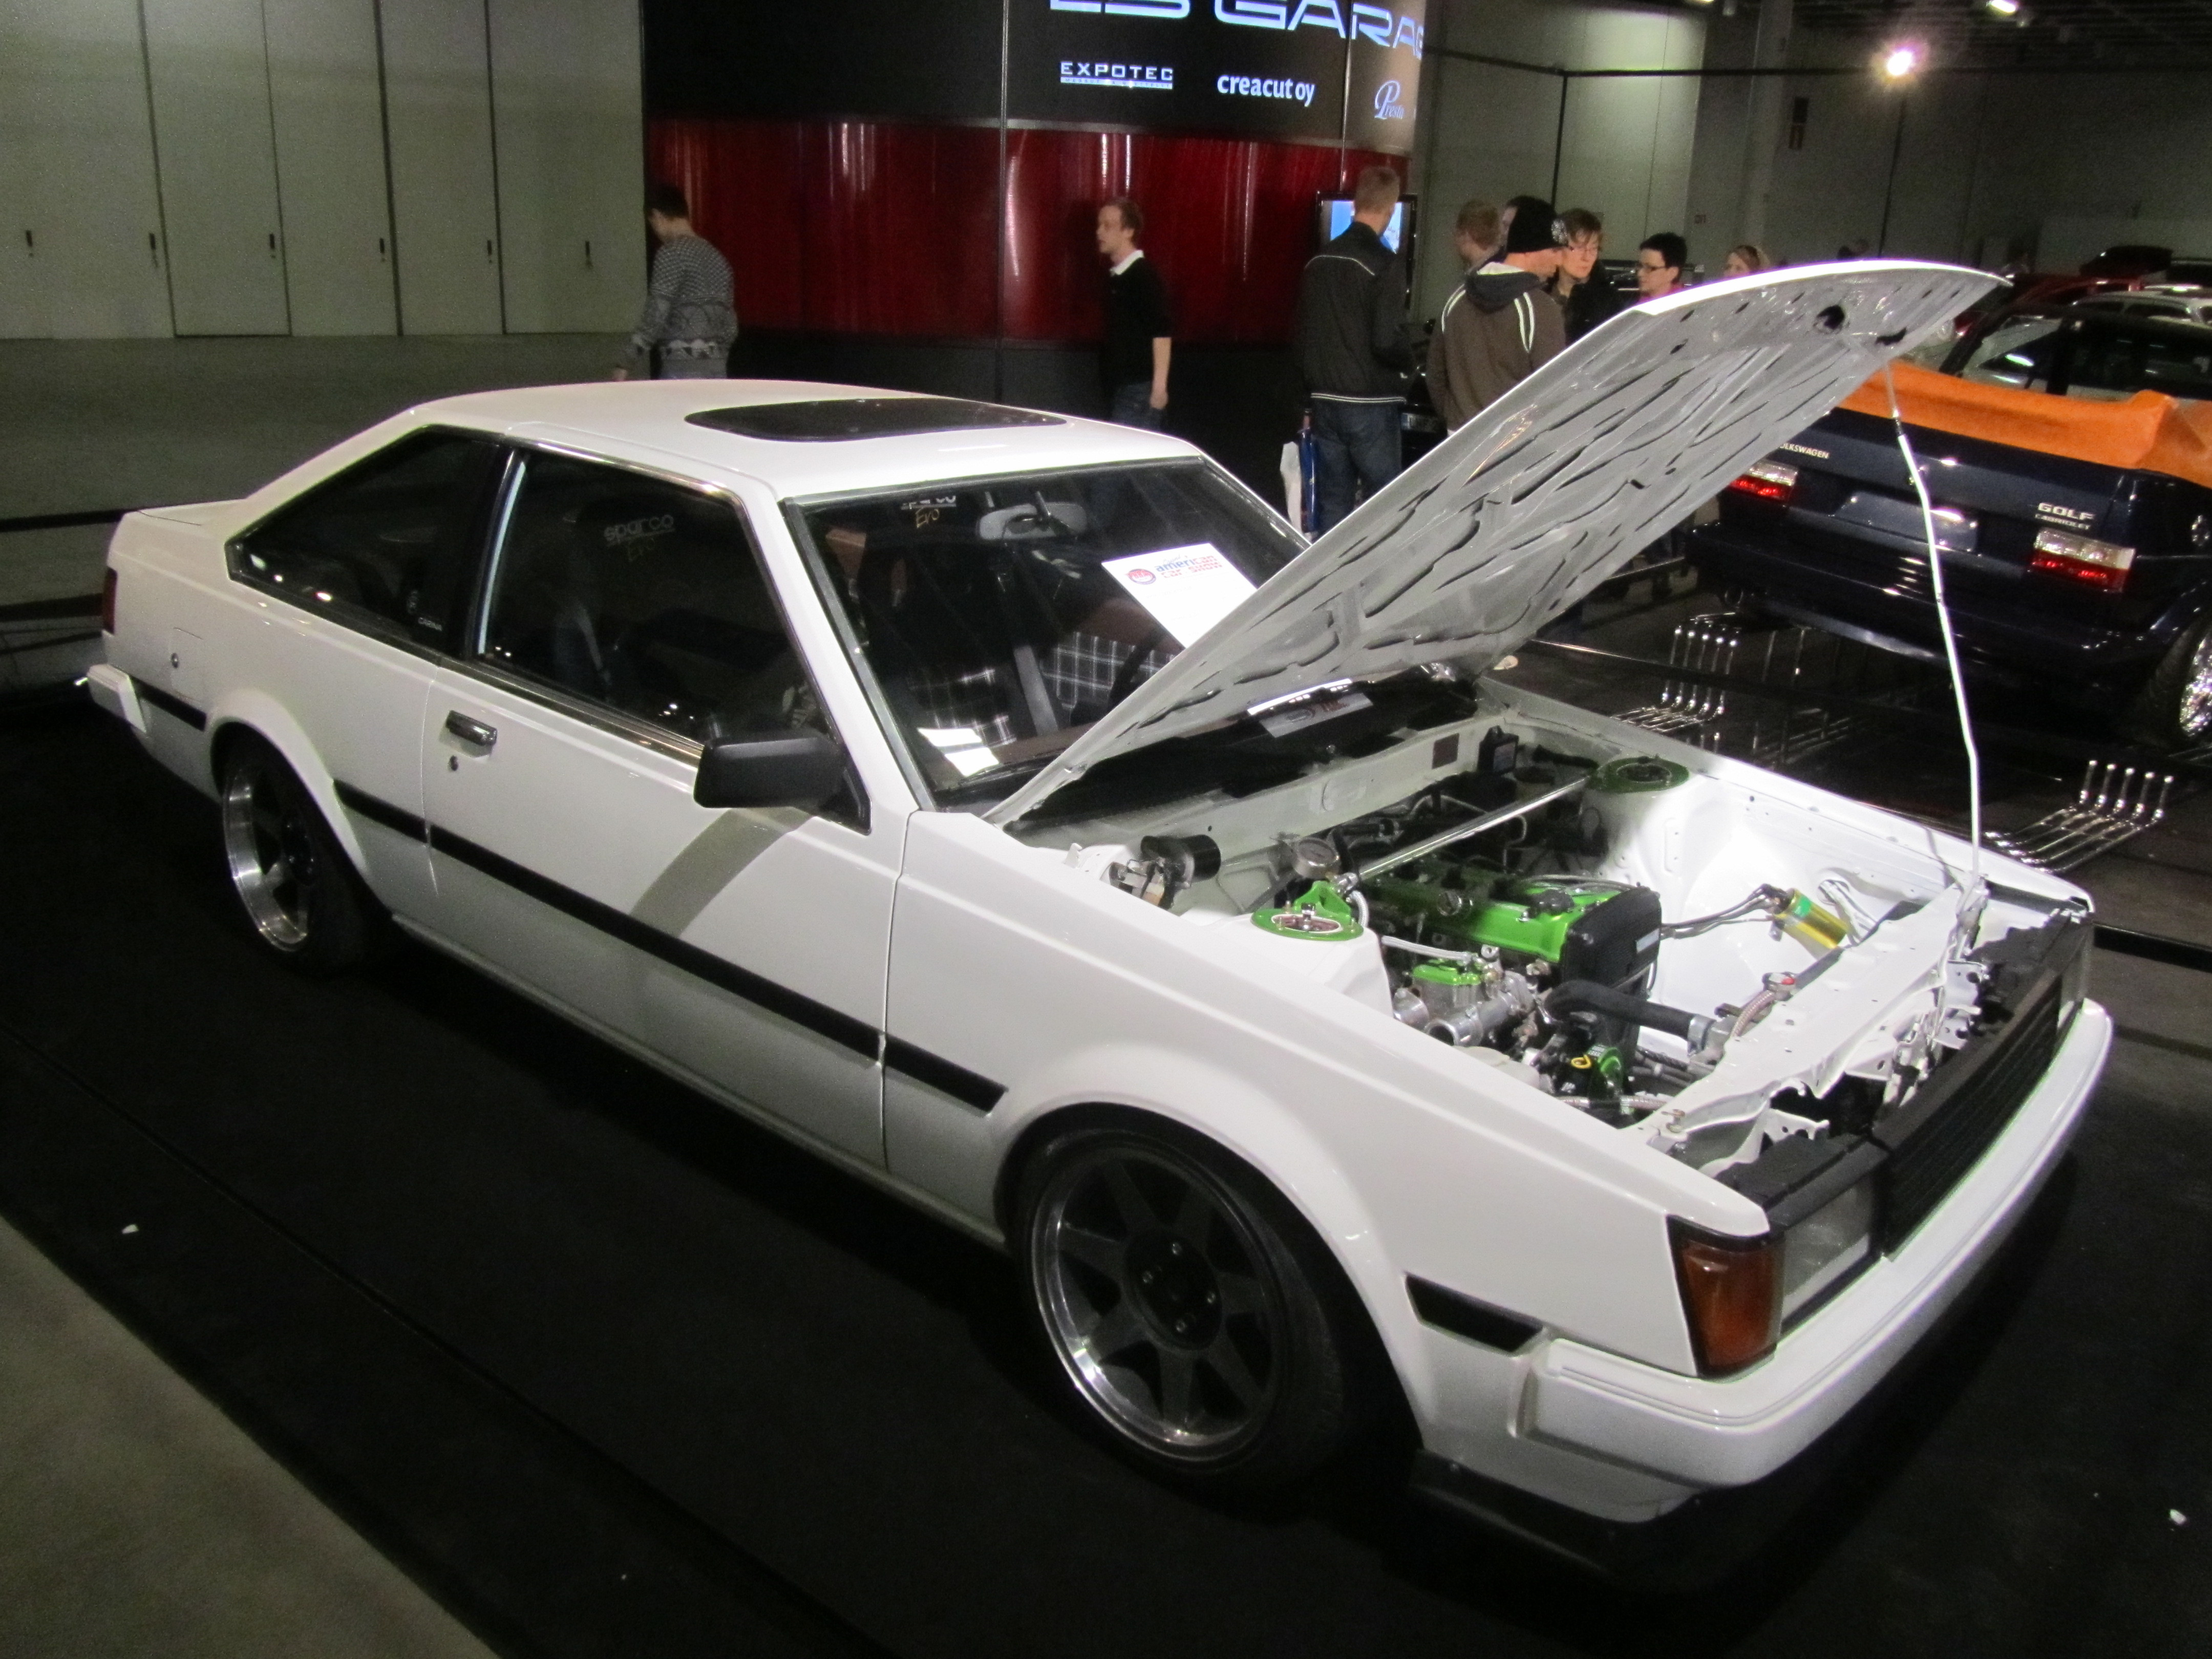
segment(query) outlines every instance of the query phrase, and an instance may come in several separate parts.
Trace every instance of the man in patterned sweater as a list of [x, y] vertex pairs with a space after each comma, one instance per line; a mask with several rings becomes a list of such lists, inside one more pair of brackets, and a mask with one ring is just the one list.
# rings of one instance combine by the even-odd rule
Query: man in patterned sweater
[[719, 250], [693, 230], [684, 192], [675, 185], [654, 185], [647, 197], [647, 222], [659, 245], [652, 262], [648, 295], [628, 353], [613, 377], [621, 380], [649, 366], [657, 348], [659, 379], [724, 378], [727, 374], [729, 350], [738, 334], [732, 269]]

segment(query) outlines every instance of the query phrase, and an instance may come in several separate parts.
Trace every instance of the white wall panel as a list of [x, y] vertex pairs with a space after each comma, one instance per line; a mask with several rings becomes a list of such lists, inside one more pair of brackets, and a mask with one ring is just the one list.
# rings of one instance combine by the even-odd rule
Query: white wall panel
[[[1690, 161], [1697, 126], [1698, 83], [1689, 77], [1577, 79], [1568, 85], [1564, 145], [1559, 145], [1561, 81], [1554, 75], [1444, 58], [1435, 70], [1421, 119], [1431, 125], [1424, 177], [1425, 232], [1415, 297], [1418, 315], [1433, 318], [1461, 276], [1449, 228], [1462, 202], [1479, 196], [1500, 205], [1515, 194], [1553, 194], [1556, 167], [1556, 208], [1591, 208], [1605, 219], [1608, 257], [1629, 257], [1642, 237], [1657, 229], [1686, 229]], [[1455, 50], [1575, 69], [1695, 69], [1705, 53], [1705, 19], [1548, 0], [1449, 0], [1431, 7], [1429, 39]]]
[[162, 216], [167, 232], [174, 323], [179, 335], [281, 334], [289, 331], [274, 148], [260, 0], [142, 0]]
[[383, 0], [380, 7], [398, 259], [400, 327], [407, 334], [489, 334], [502, 331], [501, 301], [497, 252], [498, 222], [485, 18], [483, 0]]
[[35, 255], [35, 226], [40, 216], [36, 204], [32, 150], [37, 138], [33, 122], [33, 91], [27, 71], [31, 62], [17, 49], [10, 12], [0, 9], [0, 338], [40, 337], [50, 331]]
[[643, 270], [641, 77], [636, 10], [614, 0], [489, 0], [507, 326], [512, 331], [608, 331], [629, 327], [641, 300]]
[[265, 28], [292, 332], [302, 335], [391, 334], [398, 328], [374, 0], [264, 0]]
[[100, 337], [164, 336], [172, 332], [142, 40], [136, 0], [0, 0], [0, 57], [8, 65], [11, 127], [26, 134], [31, 225], [37, 249], [32, 263], [47, 331], [57, 336]]

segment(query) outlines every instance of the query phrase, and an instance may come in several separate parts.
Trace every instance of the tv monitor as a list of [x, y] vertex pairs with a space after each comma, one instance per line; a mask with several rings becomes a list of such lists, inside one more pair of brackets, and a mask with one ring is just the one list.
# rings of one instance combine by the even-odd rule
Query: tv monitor
[[[1410, 264], [1413, 255], [1408, 244], [1416, 229], [1417, 198], [1411, 195], [1401, 196], [1381, 235], [1386, 246], [1404, 255]], [[1324, 245], [1343, 233], [1351, 224], [1354, 204], [1351, 197], [1322, 197], [1318, 202], [1318, 239]]]

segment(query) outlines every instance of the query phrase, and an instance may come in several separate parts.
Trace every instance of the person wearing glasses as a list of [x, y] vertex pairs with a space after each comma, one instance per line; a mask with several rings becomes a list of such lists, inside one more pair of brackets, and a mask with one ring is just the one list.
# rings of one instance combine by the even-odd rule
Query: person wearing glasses
[[1566, 233], [1566, 242], [1552, 288], [1565, 313], [1566, 339], [1575, 342], [1624, 307], [1624, 300], [1610, 282], [1598, 276], [1596, 267], [1603, 249], [1603, 222], [1599, 215], [1585, 208], [1569, 209], [1559, 216]]
[[1684, 279], [1688, 252], [1685, 240], [1676, 233], [1662, 232], [1649, 236], [1638, 246], [1638, 284], [1641, 299], [1650, 300], [1676, 293], [1689, 286]]

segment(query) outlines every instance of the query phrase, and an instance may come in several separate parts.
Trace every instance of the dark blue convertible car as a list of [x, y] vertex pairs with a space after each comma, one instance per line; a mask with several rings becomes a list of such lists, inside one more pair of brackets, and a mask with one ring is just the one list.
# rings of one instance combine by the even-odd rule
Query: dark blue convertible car
[[[1978, 667], [2116, 714], [2132, 737], [2170, 748], [2212, 739], [2212, 327], [2087, 308], [2012, 311], [1987, 320], [1952, 349], [1939, 373], [1899, 366], [1896, 394], [1929, 483], [1948, 595], [1963, 653]], [[1918, 655], [1940, 650], [1922, 519], [1896, 440], [1887, 392], [1878, 379], [1744, 474], [1721, 497], [1718, 520], [1692, 532], [1692, 556], [1710, 580], [1754, 594], [1767, 610]]]

